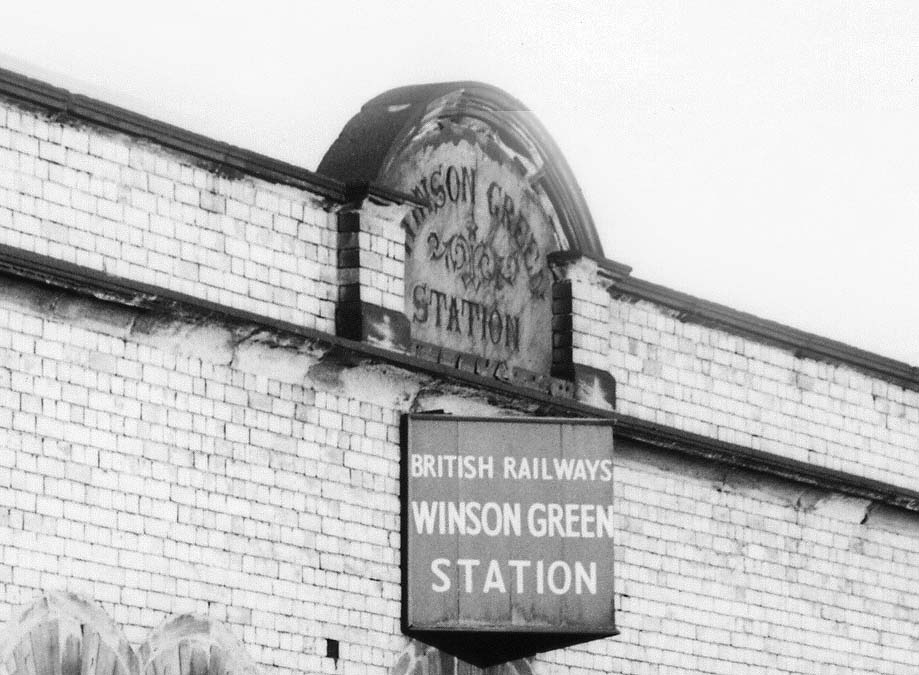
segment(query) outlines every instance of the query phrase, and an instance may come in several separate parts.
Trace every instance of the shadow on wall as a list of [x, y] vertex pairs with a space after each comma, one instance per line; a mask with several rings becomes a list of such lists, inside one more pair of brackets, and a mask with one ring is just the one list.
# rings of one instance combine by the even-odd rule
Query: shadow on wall
[[260, 675], [259, 670], [242, 645], [223, 624], [205, 617], [186, 615], [172, 618], [155, 630], [135, 653], [120, 629], [100, 607], [74, 594], [63, 592], [48, 592], [11, 619], [0, 633], [0, 675]]

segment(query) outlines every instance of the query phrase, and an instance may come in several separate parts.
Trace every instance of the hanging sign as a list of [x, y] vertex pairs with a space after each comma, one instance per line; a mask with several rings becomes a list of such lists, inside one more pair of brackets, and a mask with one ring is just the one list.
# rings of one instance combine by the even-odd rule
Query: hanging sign
[[615, 518], [613, 500], [613, 425], [606, 420], [465, 418], [442, 415], [413, 415], [408, 417], [403, 468], [403, 564], [406, 593], [405, 620], [407, 629], [422, 631], [500, 631], [615, 635], [613, 603], [613, 542]]

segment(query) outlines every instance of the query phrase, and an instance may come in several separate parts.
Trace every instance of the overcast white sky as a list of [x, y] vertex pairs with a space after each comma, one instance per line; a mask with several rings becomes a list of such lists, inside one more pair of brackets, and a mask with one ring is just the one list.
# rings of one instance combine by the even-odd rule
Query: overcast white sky
[[186, 2], [56, 2], [4, 3], [0, 11], [0, 64], [243, 147], [314, 169], [341, 128], [366, 100], [393, 86], [468, 78], [500, 86], [532, 109], [561, 146], [585, 193], [609, 258], [631, 265], [636, 276], [919, 366], [919, 2], [704, 2], [670, 3], [474, 1], [453, 2]]

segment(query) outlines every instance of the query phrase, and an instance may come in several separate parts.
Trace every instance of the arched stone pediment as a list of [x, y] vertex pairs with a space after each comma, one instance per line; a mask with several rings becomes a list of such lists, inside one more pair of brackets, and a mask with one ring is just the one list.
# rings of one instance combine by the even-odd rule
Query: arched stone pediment
[[411, 193], [404, 185], [399, 185], [391, 173], [398, 157], [426, 126], [442, 124], [446, 134], [458, 134], [469, 138], [475, 134], [474, 125], [464, 121], [477, 122], [479, 132], [491, 135], [497, 143], [504, 145], [523, 161], [529, 163], [529, 179], [544, 191], [558, 217], [562, 248], [577, 251], [591, 257], [603, 258], [603, 250], [589, 209], [569, 165], [546, 129], [522, 103], [499, 88], [484, 83], [467, 81], [408, 86], [390, 90], [368, 101], [357, 115], [349, 121], [318, 167], [318, 172], [346, 182], [373, 183]]
[[473, 81], [407, 87], [391, 90], [369, 101], [346, 126], [321, 163], [318, 171], [346, 182], [369, 183], [410, 196], [415, 203], [401, 222], [405, 234], [404, 315], [409, 321], [412, 341], [444, 348], [532, 373], [548, 375], [552, 365], [552, 330], [553, 274], [549, 264], [551, 254], [565, 250], [601, 259], [603, 252], [590, 212], [567, 162], [543, 126], [520, 102], [497, 88]]

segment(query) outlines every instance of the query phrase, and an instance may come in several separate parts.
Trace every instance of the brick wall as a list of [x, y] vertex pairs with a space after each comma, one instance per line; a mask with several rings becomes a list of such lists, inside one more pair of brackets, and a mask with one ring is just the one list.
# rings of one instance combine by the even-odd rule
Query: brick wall
[[243, 340], [230, 328], [160, 321], [91, 301], [61, 299], [52, 311], [40, 310], [45, 291], [6, 285], [0, 301], [0, 326], [18, 328], [0, 334], [0, 620], [44, 589], [65, 588], [100, 602], [135, 643], [170, 615], [194, 610], [228, 623], [258, 661], [279, 673], [325, 671], [324, 638], [342, 639], [345, 664], [380, 663], [399, 646], [397, 413], [372, 397], [345, 393], [345, 382], [320, 385], [307, 376], [318, 356], [302, 344], [281, 349], [267, 336]]
[[[336, 215], [322, 201], [304, 191], [251, 178], [219, 176], [174, 153], [123, 136], [68, 125], [8, 104], [0, 107], [0, 242], [232, 307], [333, 333], [338, 284]], [[610, 301], [609, 348], [603, 337], [587, 332], [574, 332], [581, 363], [609, 369], [618, 382], [619, 411], [698, 433], [900, 485], [912, 486], [919, 469], [919, 394], [846, 367], [796, 357], [788, 351], [674, 318], [667, 310], [647, 302]], [[367, 300], [396, 311], [403, 306], [397, 237], [383, 208], [366, 206], [362, 283]], [[604, 308], [596, 303], [595, 292], [575, 308], [591, 326]]]
[[[67, 296], [48, 303], [49, 291], [25, 284], [7, 284], [0, 295], [0, 475], [0, 620], [45, 588], [68, 588], [101, 603], [135, 643], [170, 615], [193, 610], [226, 622], [268, 673], [336, 672], [387, 673], [406, 642], [399, 629], [399, 416], [433, 395], [448, 412], [515, 413], [495, 406], [486, 396], [388, 367], [348, 367], [324, 359], [320, 347], [249, 329], [146, 313]], [[544, 672], [713, 673], [749, 672], [906, 672], [919, 666], [914, 634], [919, 523], [913, 514], [903, 515], [787, 483], [690, 463], [624, 444], [617, 451], [615, 474], [618, 514], [616, 548], [620, 636], [538, 657]], [[341, 640], [341, 662], [337, 667], [323, 652], [326, 638]]]
[[[399, 417], [409, 410], [439, 408], [455, 413], [520, 414], [531, 404], [503, 402], [455, 383], [372, 363], [348, 365], [317, 344], [209, 316], [155, 314], [8, 280], [0, 289], [0, 620], [45, 589], [66, 588], [100, 602], [136, 644], [168, 616], [192, 610], [226, 622], [270, 675], [310, 672], [386, 673], [407, 642], [399, 629]], [[622, 444], [616, 458], [619, 636], [538, 657], [543, 672], [710, 673], [830, 672], [907, 673], [919, 667], [919, 647], [914, 638], [919, 523], [917, 516], [759, 476], [685, 461], [650, 449]], [[337, 213], [313, 194], [251, 178], [220, 176], [181, 156], [129, 138], [68, 125], [9, 105], [0, 112], [0, 243], [332, 334], [340, 274]], [[613, 299], [584, 283], [572, 304], [573, 352], [580, 363], [609, 369], [618, 382], [618, 411], [643, 419], [912, 488], [919, 473], [919, 394], [843, 366], [796, 357], [786, 350], [688, 322], [651, 303]], [[354, 279], [387, 309], [401, 309], [398, 237], [368, 208], [367, 228], [355, 243], [367, 265]], [[341, 664], [324, 657], [325, 639], [341, 641]]]
[[741, 474], [725, 477], [724, 471], [702, 468], [639, 448], [618, 444], [615, 472], [619, 518], [615, 552], [617, 567], [617, 621], [622, 635], [605, 641], [540, 656], [546, 673], [708, 673], [772, 675], [779, 673], [907, 673], [919, 668], [919, 653], [913, 621], [919, 600], [914, 582], [919, 544], [919, 523], [915, 515], [868, 509], [869, 503]]
[[213, 173], [192, 160], [126, 136], [64, 123], [0, 101], [0, 242], [100, 271], [187, 294], [228, 306], [334, 333], [334, 303], [337, 297], [335, 217], [323, 201], [305, 191], [243, 176], [230, 178]]
[[[362, 249], [359, 277], [343, 278], [336, 255], [340, 237], [335, 208], [305, 191], [246, 177], [221, 177], [185, 158], [129, 137], [68, 125], [5, 103], [0, 109], [0, 242], [268, 317], [335, 333], [335, 304], [341, 285], [359, 281], [363, 300], [398, 312], [403, 306], [401, 233], [395, 212], [366, 201], [356, 246]], [[796, 357], [786, 350], [675, 318], [666, 308], [621, 298], [607, 301], [603, 289], [582, 270], [573, 274], [581, 292], [574, 302], [573, 348], [579, 363], [610, 371], [617, 381], [618, 411], [715, 438], [910, 488], [919, 472], [919, 393], [840, 365]], [[609, 316], [609, 330], [598, 331], [598, 320]]]
[[789, 351], [693, 323], [679, 321], [669, 311], [651, 303], [611, 300], [609, 368], [617, 381], [618, 411], [718, 439], [909, 488], [915, 487], [919, 469], [919, 392], [861, 373], [848, 366], [797, 357]]

